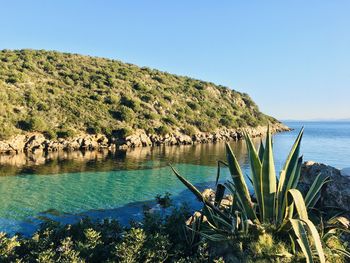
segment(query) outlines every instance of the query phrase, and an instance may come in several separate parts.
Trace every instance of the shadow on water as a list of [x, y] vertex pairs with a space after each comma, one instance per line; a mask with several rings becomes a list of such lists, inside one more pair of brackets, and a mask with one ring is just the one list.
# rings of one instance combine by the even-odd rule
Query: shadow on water
[[[128, 226], [131, 221], [141, 221], [143, 218], [143, 212], [145, 207], [155, 212], [162, 210], [157, 204], [155, 200], [147, 200], [140, 202], [131, 202], [123, 206], [111, 209], [105, 209], [89, 210], [76, 214], [66, 213], [62, 213], [54, 209], [50, 209], [28, 218], [24, 220], [10, 220], [0, 219], [0, 223], [2, 226], [2, 230], [10, 235], [20, 234], [26, 236], [31, 236], [40, 226], [42, 224], [49, 221], [57, 222], [63, 225], [76, 223], [85, 218], [88, 218], [95, 222], [101, 221], [105, 219], [116, 220], [124, 226]], [[176, 195], [171, 197], [173, 206], [178, 207], [185, 203], [191, 211], [199, 210], [202, 206], [200, 201], [196, 199], [190, 191], [186, 189]], [[201, 190], [215, 186], [215, 181], [198, 184], [196, 184], [196, 187]]]

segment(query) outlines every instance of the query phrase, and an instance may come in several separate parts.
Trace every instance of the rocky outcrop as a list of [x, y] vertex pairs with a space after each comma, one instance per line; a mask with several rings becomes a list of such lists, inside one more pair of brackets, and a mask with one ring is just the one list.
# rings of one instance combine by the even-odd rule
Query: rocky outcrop
[[[25, 135], [18, 135], [6, 141], [0, 141], [0, 154], [36, 153], [45, 152], [50, 152], [63, 150], [67, 151], [86, 150], [94, 150], [107, 149], [111, 150], [120, 149], [125, 149], [137, 147], [141, 147], [163, 145], [184, 145], [234, 140], [240, 140], [243, 136], [244, 130], [252, 137], [263, 136], [266, 132], [266, 126], [259, 126], [254, 128], [222, 129], [212, 133], [201, 132], [191, 136], [176, 132], [172, 134], [161, 135], [153, 134], [148, 134], [143, 130], [135, 130], [133, 134], [123, 138], [108, 138], [104, 135], [99, 134], [97, 135], [81, 134], [73, 138], [52, 140], [47, 139], [42, 133], [29, 133]], [[271, 127], [272, 132], [288, 131], [290, 129], [279, 122]]]
[[318, 175], [321, 173], [327, 176], [329, 176], [330, 180], [324, 187], [321, 192], [321, 199], [320, 201], [322, 206], [332, 207], [336, 207], [344, 211], [350, 216], [350, 177], [348, 176], [342, 175], [341, 171], [331, 166], [319, 163], [309, 161], [304, 163], [302, 169], [299, 187], [301, 191], [306, 192], [307, 190]]
[[[124, 149], [143, 146], [171, 145], [184, 145], [202, 143], [207, 143], [224, 141], [237, 140], [242, 139], [245, 131], [252, 137], [258, 137], [262, 136], [266, 134], [266, 126], [253, 127], [246, 128], [230, 129], [222, 129], [212, 133], [208, 132], [201, 132], [191, 136], [186, 135], [179, 132], [178, 133], [162, 135], [151, 134], [151, 135], [146, 134], [143, 130], [138, 130], [132, 135], [128, 136], [124, 139], [120, 140], [117, 140], [116, 148]], [[276, 132], [289, 131], [290, 129], [282, 124], [278, 123], [271, 126], [271, 130], [274, 134]]]
[[0, 153], [12, 154], [27, 153], [34, 154], [42, 152], [50, 152], [64, 150], [68, 151], [85, 150], [95, 150], [110, 147], [109, 141], [107, 137], [103, 135], [89, 135], [83, 134], [74, 138], [68, 139], [64, 139], [52, 140], [46, 139], [44, 135], [40, 133], [27, 133], [29, 134], [14, 136], [11, 140], [0, 142]]

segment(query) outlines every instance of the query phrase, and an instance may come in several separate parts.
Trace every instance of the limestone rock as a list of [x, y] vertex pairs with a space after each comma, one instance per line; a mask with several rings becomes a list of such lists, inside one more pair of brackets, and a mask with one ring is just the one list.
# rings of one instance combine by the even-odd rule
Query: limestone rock
[[45, 147], [45, 143], [46, 139], [43, 134], [37, 133], [39, 134], [35, 134], [29, 137], [28, 141], [25, 143], [24, 150], [27, 152], [33, 152], [31, 153], [37, 152], [41, 152], [43, 151]]
[[350, 177], [341, 174], [340, 170], [330, 166], [323, 164], [309, 161], [303, 164], [300, 181], [301, 182], [300, 186], [302, 190], [306, 188], [308, 189], [319, 173], [329, 176], [331, 181], [328, 183], [326, 185], [322, 191], [321, 196], [322, 205], [327, 206], [332, 206], [337, 207], [349, 213], [350, 213]]

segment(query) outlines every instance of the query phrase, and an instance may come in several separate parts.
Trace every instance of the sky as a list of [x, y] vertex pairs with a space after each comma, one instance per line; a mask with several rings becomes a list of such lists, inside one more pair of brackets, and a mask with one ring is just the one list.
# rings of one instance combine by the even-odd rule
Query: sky
[[188, 0], [167, 1], [161, 0], [128, 1], [68, 0], [53, 1], [41, 0], [22, 1], [16, 0], [7, 1], [0, 0], [0, 49], [21, 49], [25, 48], [55, 50], [111, 58], [142, 66], [146, 66], [181, 75], [185, 75], [227, 86], [250, 95], [263, 112], [283, 120], [330, 119], [350, 118], [350, 1], [332, 0], [285, 1], [253, 0], [210, 1]]

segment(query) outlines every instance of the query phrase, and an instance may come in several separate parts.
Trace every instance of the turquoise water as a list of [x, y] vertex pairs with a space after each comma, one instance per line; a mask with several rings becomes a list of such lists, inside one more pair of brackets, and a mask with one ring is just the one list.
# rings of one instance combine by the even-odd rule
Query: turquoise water
[[[195, 201], [180, 182], [175, 178], [167, 164], [170, 162], [188, 179], [201, 188], [212, 186], [215, 179], [217, 160], [225, 158], [224, 143], [202, 145], [173, 147], [161, 147], [138, 149], [128, 152], [124, 155], [109, 155], [99, 158], [53, 161], [40, 165], [25, 165], [14, 170], [9, 166], [3, 165], [0, 172], [4, 175], [8, 171], [17, 175], [0, 176], [0, 231], [28, 233], [32, 232], [44, 218], [50, 218], [63, 222], [72, 222], [81, 216], [88, 215], [94, 218], [113, 217], [125, 222], [129, 219], [139, 217], [142, 205], [147, 201], [154, 199], [154, 195], [171, 192], [176, 202], [187, 201], [194, 205]], [[290, 122], [286, 124], [295, 130], [290, 132], [274, 135], [274, 148], [277, 171], [281, 168], [291, 146], [301, 126], [305, 125], [305, 135], [303, 139], [302, 152], [306, 160], [312, 160], [329, 164], [339, 168], [350, 167], [350, 123], [308, 123]], [[244, 142], [232, 142], [231, 145], [246, 173], [248, 172], [247, 157]], [[228, 171], [223, 169], [223, 179], [228, 177]], [[260, 143], [258, 138], [255, 143]]]

